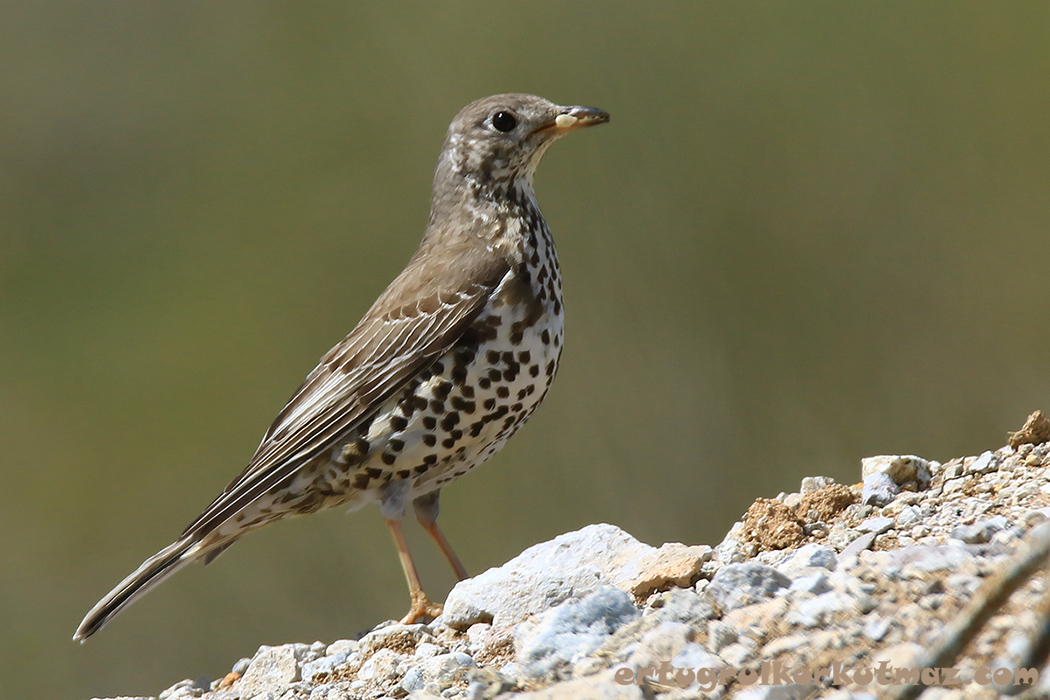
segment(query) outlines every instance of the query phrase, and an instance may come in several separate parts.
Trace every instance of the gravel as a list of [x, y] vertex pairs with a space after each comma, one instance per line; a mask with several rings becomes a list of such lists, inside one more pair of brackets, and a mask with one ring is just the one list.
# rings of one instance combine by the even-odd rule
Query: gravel
[[[814, 671], [839, 663], [847, 672], [912, 663], [1018, 548], [1027, 532], [1050, 517], [1050, 444], [1019, 444], [942, 464], [911, 455], [862, 459], [859, 485], [843, 486], [826, 477], [806, 477], [797, 492], [759, 500], [717, 546], [670, 544], [652, 548], [612, 525], [592, 525], [530, 548], [506, 564], [459, 583], [449, 595], [444, 614], [427, 626], [384, 623], [360, 639], [261, 647], [251, 659], [241, 659], [224, 679], [185, 680], [158, 694], [160, 700], [420, 700], [424, 699], [505, 700], [683, 700], [701, 697], [765, 700], [822, 697], [838, 700], [883, 696], [886, 689], [875, 682], [835, 685], [804, 677], [777, 684], [739, 681], [733, 673], [772, 671], [777, 664]], [[963, 678], [985, 664], [1003, 666], [1015, 663], [1038, 624], [1042, 580], [1023, 586], [979, 634], [957, 665]], [[932, 691], [928, 697], [993, 698], [999, 692], [992, 686], [972, 684]], [[732, 671], [723, 678], [701, 686], [699, 673], [707, 669]]]

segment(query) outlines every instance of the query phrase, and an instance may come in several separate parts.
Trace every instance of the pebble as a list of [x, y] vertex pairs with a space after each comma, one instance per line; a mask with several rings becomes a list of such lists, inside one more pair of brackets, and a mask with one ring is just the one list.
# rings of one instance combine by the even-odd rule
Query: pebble
[[989, 542], [995, 534], [1007, 528], [1009, 523], [1004, 516], [996, 516], [989, 519], [979, 521], [969, 525], [961, 525], [953, 529], [951, 536], [970, 544], [983, 544]]
[[730, 610], [748, 605], [772, 596], [780, 589], [790, 587], [791, 579], [773, 567], [761, 563], [748, 562], [723, 566], [715, 575], [706, 590], [724, 610]]
[[889, 475], [882, 473], [874, 473], [863, 478], [861, 502], [866, 505], [877, 506], [884, 506], [892, 502], [900, 492], [900, 488]]
[[573, 663], [597, 649], [618, 629], [641, 615], [628, 595], [621, 590], [610, 586], [603, 586], [579, 599], [571, 601], [542, 613], [519, 627], [514, 636], [515, 659], [519, 673], [524, 679], [536, 680], [564, 677]]

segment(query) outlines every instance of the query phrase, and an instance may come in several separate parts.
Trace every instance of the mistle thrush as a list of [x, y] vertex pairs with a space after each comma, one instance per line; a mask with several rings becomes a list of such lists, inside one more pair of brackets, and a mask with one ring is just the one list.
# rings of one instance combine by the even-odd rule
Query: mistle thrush
[[352, 332], [325, 355], [274, 421], [246, 468], [173, 543], [145, 561], [89, 612], [73, 637], [82, 641], [99, 630], [126, 606], [187, 563], [198, 560], [207, 563], [248, 532], [279, 519], [338, 506], [354, 509], [377, 502], [395, 541], [411, 595], [411, 607], [403, 622], [416, 622], [439, 614], [441, 606], [427, 600], [400, 526], [408, 503], [462, 581], [467, 572], [437, 525], [440, 488], [474, 469], [499, 450], [542, 402], [555, 375], [563, 342], [562, 286], [558, 260], [548, 226], [540, 213], [532, 186], [534, 170], [550, 143], [568, 132], [608, 121], [608, 113], [594, 108], [556, 105], [535, 95], [507, 94], [481, 99], [465, 107], [451, 123], [436, 166], [429, 219], [421, 245], [404, 270], [379, 297]]

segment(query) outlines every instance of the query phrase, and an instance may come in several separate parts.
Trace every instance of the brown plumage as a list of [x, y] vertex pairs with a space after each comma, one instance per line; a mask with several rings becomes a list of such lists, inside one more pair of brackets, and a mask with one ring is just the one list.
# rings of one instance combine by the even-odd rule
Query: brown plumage
[[559, 106], [532, 95], [512, 94], [484, 98], [465, 107], [450, 125], [435, 172], [430, 216], [422, 243], [402, 273], [386, 289], [352, 332], [323, 357], [274, 421], [246, 468], [171, 545], [147, 560], [89, 612], [73, 637], [82, 641], [103, 627], [114, 615], [180, 567], [198, 559], [207, 563], [244, 534], [275, 520], [339, 505], [355, 508], [377, 502], [396, 542], [413, 603], [405, 622], [435, 616], [441, 608], [426, 598], [399, 526], [409, 501], [461, 580], [467, 574], [436, 524], [440, 487], [475, 468], [500, 448], [543, 400], [556, 371], [564, 332], [560, 273], [551, 235], [536, 203], [532, 187], [533, 172], [549, 143], [571, 130], [608, 121], [608, 115], [597, 109]]

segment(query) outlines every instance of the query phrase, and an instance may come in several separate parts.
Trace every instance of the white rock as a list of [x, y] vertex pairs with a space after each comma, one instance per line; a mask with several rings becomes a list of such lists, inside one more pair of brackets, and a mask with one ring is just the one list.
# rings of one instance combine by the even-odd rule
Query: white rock
[[504, 565], [457, 584], [448, 596], [440, 622], [456, 629], [465, 629], [478, 622], [489, 622], [495, 627], [509, 626], [544, 611], [572, 597], [577, 597], [602, 585], [611, 585], [627, 592], [643, 572], [641, 565], [647, 556], [653, 555], [659, 550], [641, 542], [615, 526], [599, 523], [531, 547]]

